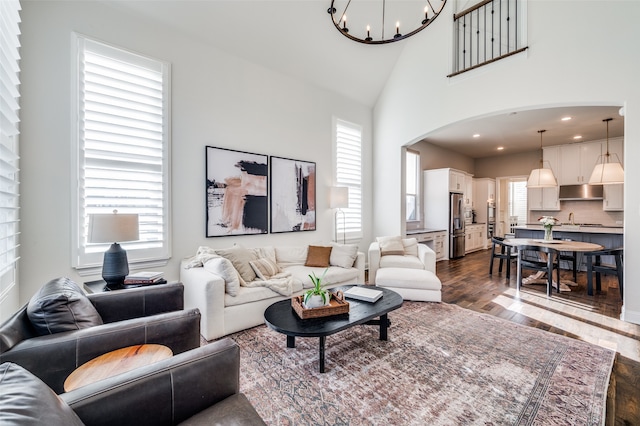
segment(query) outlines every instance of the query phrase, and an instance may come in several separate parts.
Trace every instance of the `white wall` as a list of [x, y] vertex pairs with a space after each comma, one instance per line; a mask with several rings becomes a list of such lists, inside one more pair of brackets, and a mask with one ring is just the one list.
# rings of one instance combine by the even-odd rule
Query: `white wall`
[[[59, 276], [68, 276], [80, 283], [97, 277], [79, 277], [71, 267], [71, 150], [70, 86], [71, 82], [71, 32], [76, 31], [100, 40], [170, 62], [172, 66], [172, 216], [173, 224], [172, 259], [164, 269], [167, 279], [178, 279], [180, 259], [195, 253], [199, 245], [225, 247], [237, 243], [250, 247], [276, 244], [297, 245], [331, 240], [333, 236], [333, 213], [328, 207], [327, 190], [332, 181], [332, 116], [363, 125], [364, 180], [371, 183], [371, 109], [328, 91], [303, 83], [232, 56], [220, 50], [97, 2], [24, 1], [22, 14], [21, 207], [21, 256], [19, 273], [20, 299], [23, 304], [46, 281]], [[205, 145], [230, 148], [252, 152], [317, 162], [317, 231], [269, 235], [205, 238]], [[371, 205], [365, 202], [365, 242], [371, 239]], [[371, 200], [371, 185], [364, 188], [364, 200]]]
[[[528, 0], [528, 48], [526, 52], [450, 79], [445, 76], [451, 71], [452, 22], [446, 19], [437, 19], [428, 29], [409, 39], [374, 110], [374, 187], [374, 235], [397, 234], [402, 228], [401, 208], [389, 202], [389, 194], [396, 194], [400, 184], [400, 147], [417, 141], [433, 130], [463, 120], [494, 113], [543, 107], [575, 105], [625, 105], [625, 156], [630, 162], [640, 154], [640, 113], [640, 85], [636, 82], [640, 71], [640, 56], [636, 54], [636, 40], [640, 39], [640, 29], [634, 18], [640, 15], [640, 2], [626, 1], [591, 2], [562, 0], [558, 1]], [[640, 256], [640, 221], [634, 220], [640, 212], [640, 194], [629, 183], [625, 187], [625, 265], [633, 265]], [[640, 270], [626, 266], [624, 319], [640, 324]], [[626, 167], [626, 182], [640, 182], [640, 169]], [[452, 14], [453, 2], [447, 2], [444, 15]]]

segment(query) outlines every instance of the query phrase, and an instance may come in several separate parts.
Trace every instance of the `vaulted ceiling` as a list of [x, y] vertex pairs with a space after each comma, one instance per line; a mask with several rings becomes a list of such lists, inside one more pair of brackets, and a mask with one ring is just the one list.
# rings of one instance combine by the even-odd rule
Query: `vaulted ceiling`
[[[106, 3], [128, 13], [137, 14], [154, 21], [170, 30], [182, 33], [252, 62], [302, 81], [333, 91], [372, 107], [375, 103], [406, 43], [418, 43], [428, 34], [429, 28], [409, 39], [384, 45], [366, 45], [349, 40], [336, 31], [327, 12], [331, 2], [327, 0], [169, 0], [160, 1], [113, 0]], [[516, 111], [455, 123], [437, 130], [425, 137], [426, 141], [460, 152], [475, 159], [495, 155], [498, 146], [504, 146], [504, 154], [540, 149], [540, 139], [537, 130], [547, 129], [543, 136], [544, 146], [601, 139], [606, 137], [606, 129], [603, 119], [613, 117], [609, 130], [610, 137], [622, 136], [624, 131], [624, 118], [618, 114], [620, 106], [583, 106]], [[570, 121], [560, 121], [563, 116], [572, 116]], [[444, 14], [438, 19], [449, 19]], [[582, 139], [572, 139], [581, 134]], [[473, 134], [481, 135], [473, 139]]]

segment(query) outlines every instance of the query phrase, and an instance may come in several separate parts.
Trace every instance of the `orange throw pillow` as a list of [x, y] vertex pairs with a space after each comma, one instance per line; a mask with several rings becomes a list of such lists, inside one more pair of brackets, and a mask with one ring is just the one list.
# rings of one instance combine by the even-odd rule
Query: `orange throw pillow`
[[330, 258], [332, 247], [318, 246], [309, 246], [308, 248], [306, 261], [304, 266], [317, 267], [329, 267]]

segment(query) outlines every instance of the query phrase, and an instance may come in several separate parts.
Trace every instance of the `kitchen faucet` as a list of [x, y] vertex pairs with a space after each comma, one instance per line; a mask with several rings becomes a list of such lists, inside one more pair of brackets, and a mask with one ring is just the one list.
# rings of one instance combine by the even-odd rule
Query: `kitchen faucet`
[[568, 219], [571, 225], [574, 225], [574, 213], [572, 212], [569, 213], [569, 217]]

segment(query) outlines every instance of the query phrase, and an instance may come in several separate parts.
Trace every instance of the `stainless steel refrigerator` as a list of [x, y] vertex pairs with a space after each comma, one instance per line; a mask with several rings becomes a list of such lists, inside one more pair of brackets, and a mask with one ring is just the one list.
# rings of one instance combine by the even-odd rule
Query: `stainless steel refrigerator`
[[465, 254], [465, 230], [464, 211], [463, 207], [464, 199], [463, 194], [459, 193], [450, 193], [450, 213], [449, 236], [449, 258], [453, 259], [463, 257]]

